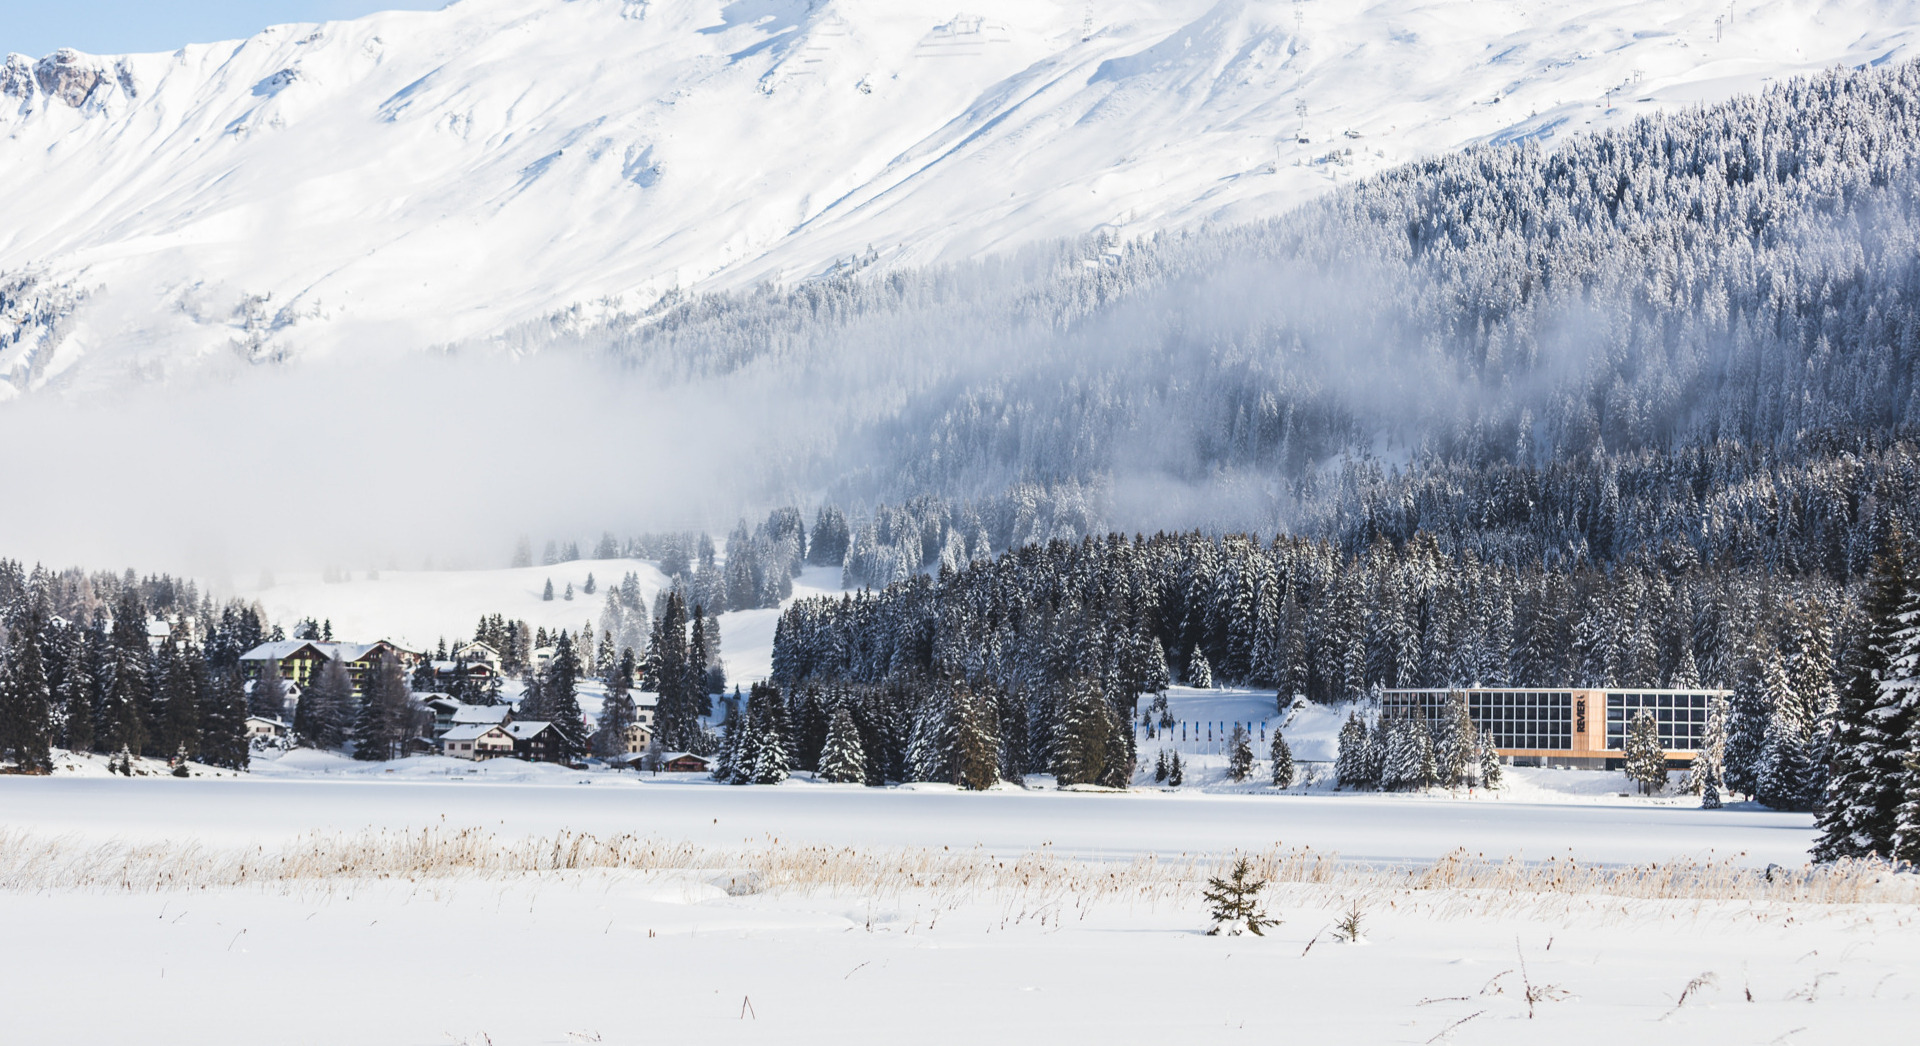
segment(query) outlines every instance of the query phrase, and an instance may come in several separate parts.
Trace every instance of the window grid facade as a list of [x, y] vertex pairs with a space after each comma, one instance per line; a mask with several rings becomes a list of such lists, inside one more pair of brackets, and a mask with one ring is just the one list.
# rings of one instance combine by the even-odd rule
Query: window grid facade
[[1443, 714], [1453, 693], [1465, 693], [1471, 720], [1497, 750], [1607, 754], [1614, 759], [1623, 750], [1627, 725], [1642, 709], [1654, 714], [1662, 747], [1669, 752], [1692, 752], [1701, 748], [1714, 697], [1726, 691], [1690, 691], [1567, 689], [1422, 688], [1381, 691], [1381, 712], [1390, 715], [1418, 714], [1431, 721]]
[[[1470, 719], [1483, 736], [1491, 738], [1496, 749], [1517, 749], [1569, 751], [1573, 750], [1574, 704], [1572, 691], [1465, 689]], [[1431, 722], [1444, 712], [1451, 691], [1444, 690], [1388, 691], [1382, 694], [1382, 710], [1398, 714], [1418, 712]]]
[[1607, 748], [1622, 750], [1629, 721], [1643, 710], [1653, 713], [1662, 747], [1668, 750], [1698, 750], [1702, 745], [1713, 694], [1693, 693], [1610, 691], [1606, 693], [1607, 719]]

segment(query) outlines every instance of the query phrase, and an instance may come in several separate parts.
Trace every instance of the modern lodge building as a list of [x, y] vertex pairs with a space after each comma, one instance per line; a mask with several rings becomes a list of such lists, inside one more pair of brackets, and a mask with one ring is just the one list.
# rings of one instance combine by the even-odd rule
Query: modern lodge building
[[1490, 738], [1498, 754], [1522, 765], [1586, 768], [1619, 767], [1624, 761], [1623, 743], [1629, 722], [1642, 710], [1652, 712], [1669, 764], [1689, 764], [1704, 741], [1709, 716], [1715, 699], [1730, 696], [1730, 691], [1717, 689], [1557, 688], [1460, 687], [1382, 690], [1380, 696], [1382, 714], [1438, 716], [1455, 693], [1465, 693], [1470, 718], [1483, 737]]

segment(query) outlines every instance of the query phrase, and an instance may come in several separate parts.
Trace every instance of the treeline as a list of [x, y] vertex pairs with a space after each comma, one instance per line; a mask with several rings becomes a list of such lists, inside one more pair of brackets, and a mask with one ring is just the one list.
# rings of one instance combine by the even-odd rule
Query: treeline
[[[1811, 701], [1833, 691], [1833, 650], [1859, 631], [1847, 590], [1822, 577], [1791, 577], [1641, 557], [1611, 566], [1572, 560], [1523, 568], [1448, 553], [1424, 534], [1398, 547], [1384, 540], [1351, 557], [1325, 542], [1186, 534], [1037, 544], [871, 592], [795, 601], [776, 625], [772, 676], [796, 724], [828, 722], [842, 691], [853, 695], [875, 738], [947, 729], [957, 688], [992, 695], [1002, 767], [1010, 774], [1048, 771], [1062, 745], [1120, 743], [1110, 724], [1130, 721], [1139, 695], [1158, 692], [1175, 676], [1206, 686], [1216, 680], [1329, 703], [1357, 700], [1377, 687], [1505, 686], [1736, 687], [1743, 694], [1763, 694], [1770, 665], [1783, 658], [1807, 678]], [[882, 739], [868, 750], [869, 763], [910, 776], [923, 771]], [[1112, 713], [1102, 719], [1079, 706], [1088, 692], [1104, 696]], [[803, 765], [817, 746], [795, 742]]]
[[[241, 770], [249, 763], [248, 731], [249, 699], [238, 657], [263, 639], [257, 611], [237, 602], [218, 609], [197, 597], [190, 582], [78, 572], [23, 571], [19, 563], [0, 559], [0, 620], [6, 647], [0, 662], [0, 751], [29, 773], [51, 769], [51, 748], [193, 760]], [[164, 637], [149, 631], [155, 621], [167, 623]]]

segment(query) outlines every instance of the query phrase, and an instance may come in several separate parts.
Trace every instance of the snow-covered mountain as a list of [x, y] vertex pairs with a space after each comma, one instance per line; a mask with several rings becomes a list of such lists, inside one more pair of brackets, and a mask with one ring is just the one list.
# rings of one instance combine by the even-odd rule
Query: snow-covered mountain
[[1554, 136], [1745, 89], [1785, 73], [1911, 54], [1920, 8], [1916, 0], [1371, 0], [970, 0], [970, 14], [930, 0], [463, 0], [441, 11], [271, 28], [246, 41], [189, 46], [169, 55], [7, 57], [0, 85], [0, 399], [51, 384], [75, 388], [312, 353], [401, 350], [485, 336], [536, 317], [640, 309], [672, 290], [798, 281], [846, 264], [917, 264], [990, 255], [1039, 239], [1105, 231], [1124, 238], [1186, 223], [1262, 218], [1383, 166], [1480, 140]]

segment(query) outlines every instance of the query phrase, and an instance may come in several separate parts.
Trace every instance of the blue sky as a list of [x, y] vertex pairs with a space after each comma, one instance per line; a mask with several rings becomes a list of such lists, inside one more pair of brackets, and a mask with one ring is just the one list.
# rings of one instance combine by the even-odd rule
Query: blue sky
[[184, 44], [247, 37], [271, 24], [351, 18], [375, 11], [398, 9], [429, 10], [445, 7], [447, 0], [0, 0], [0, 53], [18, 52], [37, 57], [67, 45], [89, 53], [106, 54], [174, 50]]

